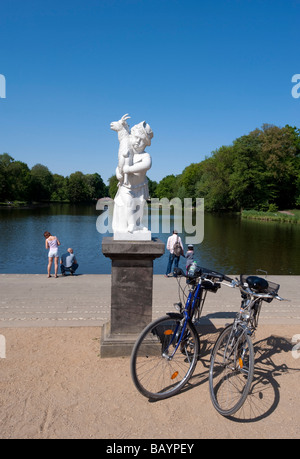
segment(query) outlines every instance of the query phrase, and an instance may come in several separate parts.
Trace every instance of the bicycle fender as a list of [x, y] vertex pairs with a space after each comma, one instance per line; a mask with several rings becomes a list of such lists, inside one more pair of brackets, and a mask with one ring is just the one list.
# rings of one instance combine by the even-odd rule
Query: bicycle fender
[[178, 313], [168, 312], [169, 313], [165, 314], [171, 318], [176, 319], [183, 319], [184, 315], [183, 317], [183, 314]]

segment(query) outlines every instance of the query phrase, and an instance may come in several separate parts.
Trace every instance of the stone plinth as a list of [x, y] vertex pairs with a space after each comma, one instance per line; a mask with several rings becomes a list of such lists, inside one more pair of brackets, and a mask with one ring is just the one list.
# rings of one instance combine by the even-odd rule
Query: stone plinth
[[102, 357], [111, 356], [130, 355], [134, 343], [137, 337], [144, 327], [152, 321], [153, 260], [164, 254], [165, 248], [164, 243], [158, 239], [154, 239], [150, 241], [115, 241], [113, 238], [105, 237], [102, 243], [102, 251], [104, 255], [112, 260], [111, 289], [111, 318], [110, 323], [105, 326], [102, 331], [101, 346], [100, 353]]

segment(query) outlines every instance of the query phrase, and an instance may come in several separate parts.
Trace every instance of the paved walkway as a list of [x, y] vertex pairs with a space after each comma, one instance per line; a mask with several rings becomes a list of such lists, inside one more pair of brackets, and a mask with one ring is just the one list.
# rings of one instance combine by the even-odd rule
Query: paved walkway
[[[52, 277], [48, 279], [46, 275], [24, 275], [0, 274], [0, 328], [9, 327], [38, 327], [61, 326], [101, 326], [110, 319], [111, 275], [84, 275], [60, 277], [56, 279]], [[264, 302], [260, 318], [260, 323], [269, 324], [300, 324], [300, 297], [298, 291], [300, 285], [299, 276], [269, 276], [269, 280], [281, 284], [279, 294], [290, 301], [279, 302], [274, 300], [271, 304]], [[238, 289], [233, 289], [223, 286], [216, 294], [208, 292], [202, 315], [204, 323], [223, 323], [232, 319], [240, 307], [240, 294]], [[176, 278], [166, 278], [161, 275], [155, 275], [153, 285], [153, 318], [159, 317], [169, 311], [174, 311], [173, 304], [178, 301], [178, 288]], [[181, 285], [185, 285], [183, 279]]]
[[[107, 275], [81, 275], [74, 277], [48, 279], [46, 275], [4, 275], [0, 276], [0, 332], [6, 339], [6, 358], [1, 360], [2, 376], [0, 383], [1, 404], [0, 438], [102, 438], [111, 440], [111, 445], [118, 439], [150, 439], [154, 443], [167, 438], [172, 444], [183, 439], [196, 439], [191, 442], [201, 446], [198, 440], [202, 438], [299, 438], [299, 381], [300, 361], [293, 337], [298, 338], [300, 330], [299, 276], [270, 276], [270, 280], [281, 284], [280, 294], [292, 301], [265, 303], [261, 314], [260, 325], [255, 336], [255, 379], [252, 390], [241, 410], [228, 420], [216, 412], [210, 401], [208, 384], [209, 354], [218, 333], [218, 325], [231, 320], [238, 310], [240, 303], [239, 290], [223, 287], [215, 294], [208, 294], [203, 313], [204, 320], [216, 326], [201, 335], [201, 356], [193, 377], [185, 388], [176, 396], [161, 402], [151, 403], [136, 391], [130, 375], [129, 358], [99, 359], [99, 327], [109, 320], [111, 277]], [[172, 309], [172, 304], [178, 300], [177, 280], [156, 275], [153, 286], [153, 316], [157, 317]], [[178, 425], [178, 412], [182, 421]]]

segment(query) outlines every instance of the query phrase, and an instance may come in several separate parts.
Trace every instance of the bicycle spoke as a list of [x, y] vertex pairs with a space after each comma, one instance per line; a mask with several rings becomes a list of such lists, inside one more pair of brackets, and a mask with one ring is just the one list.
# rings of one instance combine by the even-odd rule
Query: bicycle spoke
[[233, 338], [232, 331], [232, 325], [222, 332], [216, 344], [212, 355], [209, 380], [210, 384], [210, 393], [212, 401], [215, 407], [222, 415], [227, 416], [234, 414], [243, 404], [249, 392], [253, 376], [254, 356], [253, 346], [250, 337], [242, 332], [237, 337]]
[[198, 338], [188, 324], [183, 340], [178, 344], [182, 332], [181, 315], [176, 319], [168, 317], [161, 318], [155, 321], [147, 327], [141, 335], [135, 346], [132, 354], [131, 369], [133, 380], [138, 390], [144, 395], [150, 398], [157, 399], [165, 398], [178, 392], [189, 379], [191, 377], [196, 365], [199, 349]]

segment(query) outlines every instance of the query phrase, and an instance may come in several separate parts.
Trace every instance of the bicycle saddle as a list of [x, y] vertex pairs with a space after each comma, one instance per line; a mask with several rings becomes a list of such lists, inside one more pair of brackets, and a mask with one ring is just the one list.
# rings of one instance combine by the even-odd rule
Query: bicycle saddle
[[269, 286], [268, 282], [264, 279], [260, 277], [254, 276], [249, 276], [246, 278], [246, 282], [248, 283], [249, 288], [258, 293], [266, 293]]

